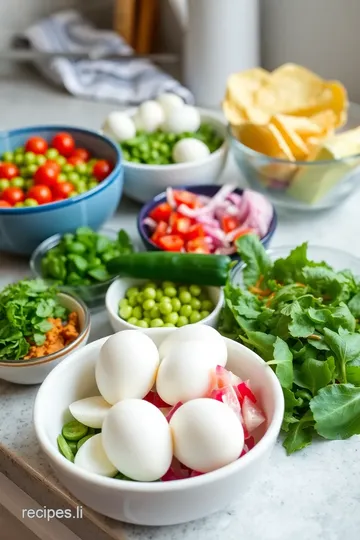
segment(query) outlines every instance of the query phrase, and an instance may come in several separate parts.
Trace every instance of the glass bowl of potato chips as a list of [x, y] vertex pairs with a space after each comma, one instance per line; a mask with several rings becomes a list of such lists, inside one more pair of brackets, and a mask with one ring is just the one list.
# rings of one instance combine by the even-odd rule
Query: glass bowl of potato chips
[[227, 82], [227, 89], [223, 104], [223, 111], [229, 123], [229, 136], [234, 157], [243, 175], [251, 188], [264, 193], [279, 207], [301, 210], [324, 209], [337, 205], [360, 185], [360, 107], [349, 103], [346, 90], [339, 81], [327, 81], [303, 67], [292, 64], [286, 64], [271, 73], [259, 68], [231, 75]]

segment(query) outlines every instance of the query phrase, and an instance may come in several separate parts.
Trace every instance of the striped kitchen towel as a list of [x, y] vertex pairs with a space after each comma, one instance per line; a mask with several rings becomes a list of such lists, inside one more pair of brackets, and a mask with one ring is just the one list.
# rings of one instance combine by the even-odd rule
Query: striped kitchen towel
[[[184, 87], [180, 83], [147, 60], [135, 59], [118, 62], [111, 60], [71, 60], [64, 58], [57, 58], [36, 64], [45, 77], [51, 80], [56, 84], [64, 86], [68, 92], [82, 98], [113, 101], [123, 105], [135, 105], [143, 101], [154, 98], [163, 92], [172, 92], [177, 94], [189, 103], [193, 103], [193, 97], [189, 90]], [[132, 50], [119, 35], [112, 31], [96, 29], [76, 11], [71, 10], [60, 12], [40, 21], [32, 26], [19, 37], [21, 41], [25, 40], [30, 48], [43, 52], [81, 52], [88, 53], [94, 50], [115, 53], [129, 54]]]

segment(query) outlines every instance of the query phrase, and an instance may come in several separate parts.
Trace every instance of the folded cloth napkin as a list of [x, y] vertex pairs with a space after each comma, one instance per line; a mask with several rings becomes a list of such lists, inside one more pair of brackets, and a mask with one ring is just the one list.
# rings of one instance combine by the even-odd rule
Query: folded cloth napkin
[[[137, 59], [116, 61], [110, 60], [71, 60], [64, 58], [54, 58], [48, 61], [37, 62], [38, 67], [45, 77], [60, 85], [64, 86], [70, 93], [80, 97], [98, 100], [111, 100], [123, 105], [134, 105], [146, 100], [154, 98], [163, 92], [172, 92], [177, 94], [190, 104], [194, 101], [191, 92], [173, 78], [155, 66], [148, 60]], [[127, 54], [132, 53], [132, 48], [124, 42], [122, 38], [113, 31], [96, 29], [76, 11], [71, 10], [60, 12], [40, 21], [32, 26], [19, 37], [21, 42], [25, 40], [28, 46], [38, 51], [45, 52], [64, 52], [87, 53], [91, 51]]]

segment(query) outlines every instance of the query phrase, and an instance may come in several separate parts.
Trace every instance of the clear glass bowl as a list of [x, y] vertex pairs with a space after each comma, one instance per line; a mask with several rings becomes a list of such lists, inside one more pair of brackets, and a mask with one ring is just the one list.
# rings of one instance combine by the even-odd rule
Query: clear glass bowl
[[[240, 142], [234, 137], [229, 128], [229, 137], [232, 150], [236, 162], [241, 172], [251, 188], [264, 194], [279, 208], [304, 211], [326, 209], [337, 205], [353, 192], [359, 186], [360, 174], [360, 154], [340, 159], [324, 161], [292, 161], [272, 158], [251, 149]], [[352, 104], [349, 109], [347, 125], [343, 129], [352, 129], [360, 125], [360, 107]]]
[[[115, 278], [112, 278], [106, 281], [84, 286], [72, 286], [68, 285], [60, 286], [59, 289], [79, 297], [84, 301], [92, 313], [105, 309], [105, 297], [108, 288]], [[41, 261], [48, 251], [52, 249], [58, 245], [62, 235], [58, 234], [47, 239], [40, 244], [31, 255], [30, 264], [31, 271], [35, 277], [42, 277], [41, 266]], [[117, 232], [104, 228], [97, 231], [112, 240], [116, 240], [117, 236]]]

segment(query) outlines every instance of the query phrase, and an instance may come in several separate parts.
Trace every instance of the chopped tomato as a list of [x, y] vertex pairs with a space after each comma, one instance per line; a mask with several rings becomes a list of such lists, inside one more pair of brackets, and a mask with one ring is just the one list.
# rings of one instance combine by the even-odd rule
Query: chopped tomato
[[237, 218], [233, 216], [228, 215], [224, 215], [221, 219], [221, 226], [224, 232], [228, 233], [234, 230], [239, 226], [239, 222]]
[[150, 218], [157, 222], [163, 221], [168, 222], [171, 215], [172, 210], [170, 205], [167, 202], [160, 204], [153, 208], [149, 214]]
[[19, 171], [17, 167], [12, 163], [5, 162], [1, 162], [0, 165], [0, 178], [11, 179], [17, 176], [19, 176]]
[[157, 226], [150, 239], [156, 244], [158, 245], [159, 239], [166, 234], [168, 228], [168, 224], [166, 222], [162, 221], [160, 221], [157, 225]]
[[184, 240], [178, 235], [164, 235], [159, 239], [158, 244], [161, 248], [167, 251], [177, 252], [181, 250], [184, 246]]
[[177, 205], [183, 204], [189, 207], [190, 208], [196, 208], [200, 206], [197, 195], [188, 191], [182, 190], [174, 190], [173, 193], [174, 199]]
[[195, 239], [188, 241], [186, 245], [186, 251], [190, 253], [210, 254], [210, 250], [208, 245], [204, 239], [205, 238], [195, 238]]
[[0, 202], [0, 208], [9, 208], [13, 206], [7, 201], [1, 199]]
[[182, 236], [186, 236], [190, 229], [191, 225], [191, 221], [189, 218], [185, 217], [180, 217], [176, 219], [175, 219], [171, 229], [173, 234], [178, 234]]
[[245, 228], [243, 229], [237, 233], [233, 240], [235, 243], [235, 240], [245, 235], [254, 233], [254, 230], [251, 228]]
[[19, 188], [15, 187], [7, 187], [2, 193], [2, 200], [3, 200], [7, 202], [12, 206], [16, 204], [16, 203], [23, 202], [25, 198], [25, 195], [23, 190]]
[[186, 236], [188, 240], [192, 240], [198, 238], [204, 238], [206, 235], [204, 227], [202, 224], [198, 223], [191, 226], [188, 231]]
[[29, 138], [27, 142], [26, 141], [25, 150], [27, 152], [32, 152], [36, 154], [43, 154], [47, 151], [48, 147], [48, 144], [46, 140], [41, 137], [34, 136], [34, 137]]

